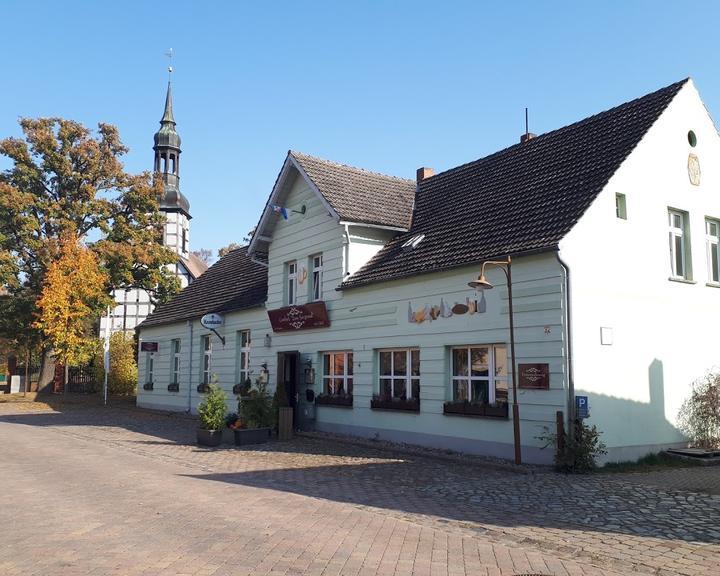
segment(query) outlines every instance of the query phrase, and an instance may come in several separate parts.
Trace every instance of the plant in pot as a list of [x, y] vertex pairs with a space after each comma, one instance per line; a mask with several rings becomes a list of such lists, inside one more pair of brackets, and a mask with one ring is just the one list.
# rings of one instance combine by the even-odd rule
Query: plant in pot
[[227, 410], [225, 392], [216, 384], [210, 384], [208, 393], [198, 407], [198, 413], [200, 420], [200, 426], [197, 430], [197, 443], [206, 446], [217, 446], [221, 444], [223, 429], [225, 426], [225, 417]]
[[267, 384], [257, 379], [254, 387], [249, 390], [246, 396], [238, 398], [238, 422], [234, 429], [235, 445], [243, 445], [259, 443], [268, 441], [272, 429], [275, 425], [275, 412], [273, 408], [273, 400], [267, 391]]

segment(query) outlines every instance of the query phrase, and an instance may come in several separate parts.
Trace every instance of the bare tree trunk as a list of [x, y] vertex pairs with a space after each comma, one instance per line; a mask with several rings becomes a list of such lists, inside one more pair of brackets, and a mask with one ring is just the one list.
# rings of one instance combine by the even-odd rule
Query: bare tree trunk
[[26, 352], [25, 371], [25, 380], [23, 388], [23, 397], [27, 397], [27, 391], [29, 384], [30, 357], [31, 359], [30, 349], [28, 348]]
[[43, 348], [41, 352], [41, 363], [40, 372], [38, 380], [38, 392], [44, 391], [45, 389], [53, 384], [55, 373], [55, 358], [51, 350], [47, 348]]

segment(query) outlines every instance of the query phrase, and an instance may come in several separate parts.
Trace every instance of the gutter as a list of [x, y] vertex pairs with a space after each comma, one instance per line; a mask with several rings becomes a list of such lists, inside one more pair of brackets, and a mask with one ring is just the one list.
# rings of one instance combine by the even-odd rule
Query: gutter
[[572, 347], [572, 328], [570, 299], [571, 293], [570, 271], [569, 266], [562, 260], [559, 250], [556, 253], [556, 257], [564, 272], [564, 284], [565, 288], [564, 292], [565, 316], [565, 331], [567, 354], [567, 373], [568, 385], [567, 408], [567, 416], [568, 434], [572, 435], [574, 428], [573, 423], [575, 419], [575, 401]]
[[193, 328], [194, 320], [188, 320], [187, 324], [189, 331], [189, 357], [188, 368], [189, 372], [188, 387], [188, 404], [187, 413], [191, 415], [192, 389], [192, 377], [193, 373], [192, 369], [193, 349]]

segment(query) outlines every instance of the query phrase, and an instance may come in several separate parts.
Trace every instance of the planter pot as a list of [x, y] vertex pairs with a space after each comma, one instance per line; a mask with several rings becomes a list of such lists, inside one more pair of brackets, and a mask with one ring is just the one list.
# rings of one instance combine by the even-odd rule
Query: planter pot
[[146, 383], [143, 385], [143, 389], [147, 391], [149, 391], [153, 390], [153, 383]]
[[209, 392], [209, 388], [210, 389], [208, 384], [199, 384], [196, 389], [198, 393], [205, 393]]
[[179, 384], [169, 384], [167, 388], [169, 392], [179, 392]]
[[246, 445], [263, 443], [269, 441], [271, 430], [270, 428], [255, 428], [253, 429], [238, 429], [234, 430], [234, 437], [235, 445], [239, 446]]
[[293, 435], [293, 407], [279, 407], [278, 422], [278, 439], [281, 441], [286, 441], [292, 439]]
[[209, 430], [198, 428], [196, 432], [197, 434], [197, 442], [199, 445], [215, 447], [220, 445], [222, 440], [222, 430]]
[[326, 406], [353, 407], [353, 395], [338, 395], [320, 394], [315, 397], [315, 403], [322, 406]]
[[234, 439], [234, 429], [226, 427], [222, 430], [222, 444], [234, 444], [235, 440]]
[[393, 398], [374, 395], [371, 400], [371, 409], [403, 411], [410, 412], [419, 412], [420, 408], [420, 404], [419, 399], [414, 398], [406, 399]]

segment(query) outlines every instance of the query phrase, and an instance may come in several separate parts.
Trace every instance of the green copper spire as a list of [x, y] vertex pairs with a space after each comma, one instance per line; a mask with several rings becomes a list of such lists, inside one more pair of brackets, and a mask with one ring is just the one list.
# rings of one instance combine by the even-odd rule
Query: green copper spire
[[165, 107], [163, 116], [161, 120], [161, 124], [166, 123], [170, 123], [175, 124], [173, 113], [173, 107], [172, 94], [171, 81], [168, 81], [167, 93], [166, 96]]

